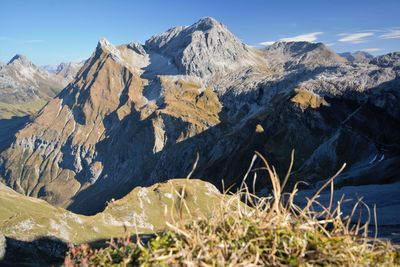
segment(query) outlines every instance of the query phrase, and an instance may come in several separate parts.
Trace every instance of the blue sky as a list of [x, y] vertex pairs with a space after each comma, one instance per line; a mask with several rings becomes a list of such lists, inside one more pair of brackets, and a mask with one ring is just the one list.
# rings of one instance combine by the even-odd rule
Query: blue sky
[[306, 40], [326, 43], [337, 52], [366, 50], [376, 55], [400, 50], [400, 0], [317, 0], [276, 1], [258, 0], [204, 0], [200, 1], [156, 0], [129, 1], [125, 0], [0, 0], [0, 60], [6, 62], [14, 55], [18, 53], [26, 55], [35, 63], [39, 65], [82, 60], [90, 56], [100, 37], [105, 37], [114, 44], [127, 43], [133, 41], [143, 42], [151, 36], [178, 25], [190, 25], [205, 16], [211, 16], [221, 21], [235, 34], [247, 44], [256, 46], [278, 40]]

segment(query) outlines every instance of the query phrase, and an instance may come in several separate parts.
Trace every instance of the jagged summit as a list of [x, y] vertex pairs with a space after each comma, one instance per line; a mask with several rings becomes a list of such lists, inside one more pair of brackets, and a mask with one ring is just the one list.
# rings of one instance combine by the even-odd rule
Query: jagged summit
[[101, 53], [103, 52], [110, 53], [117, 55], [119, 54], [119, 52], [115, 45], [114, 45], [105, 38], [103, 37], [101, 37], [98, 42], [96, 49], [96, 52]]
[[152, 50], [171, 58], [180, 71], [184, 74], [192, 75], [204, 78], [210, 77], [218, 73], [222, 74], [227, 71], [233, 71], [242, 67], [249, 66], [257, 64], [255, 53], [253, 49], [243, 43], [220, 22], [210, 17], [205, 17], [190, 26], [181, 26], [173, 28], [161, 34], [153, 36], [145, 43], [147, 49]]
[[160, 49], [168, 45], [171, 41], [176, 43], [175, 37], [179, 37], [182, 33], [188, 35], [196, 31], [206, 32], [214, 28], [222, 28], [229, 32], [225, 25], [213, 18], [209, 17], [204, 17], [195, 23], [189, 26], [177, 26], [170, 29], [163, 33], [152, 36], [149, 40], [146, 41], [146, 46], [155, 49]]
[[197, 22], [191, 26], [191, 27], [204, 31], [206, 31], [214, 27], [225, 27], [226, 29], [226, 26], [217, 20], [211, 17], [203, 17]]
[[101, 37], [98, 42], [97, 47], [98, 48], [107, 49], [111, 49], [109, 50], [115, 49], [115, 46], [109, 41], [104, 37]]
[[16, 63], [20, 64], [24, 66], [36, 66], [25, 56], [20, 54], [16, 54], [7, 64], [7, 65], [16, 64]]

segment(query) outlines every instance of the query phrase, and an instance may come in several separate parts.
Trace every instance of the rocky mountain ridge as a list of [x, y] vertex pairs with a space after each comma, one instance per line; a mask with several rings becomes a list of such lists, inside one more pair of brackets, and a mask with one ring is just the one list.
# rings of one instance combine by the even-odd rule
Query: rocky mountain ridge
[[355, 63], [364, 63], [369, 61], [374, 58], [374, 56], [367, 52], [363, 51], [356, 51], [354, 52], [348, 52], [340, 53], [341, 56], [345, 58], [350, 62]]
[[54, 74], [60, 77], [68, 80], [69, 82], [72, 81], [79, 70], [84, 64], [84, 60], [79, 62], [63, 62], [57, 65], [47, 65], [40, 67], [50, 73]]
[[[103, 39], [70, 84], [43, 108], [36, 118], [16, 135], [16, 141], [1, 154], [0, 173], [1, 180], [19, 192], [44, 199], [51, 203], [79, 213], [92, 214], [101, 211], [110, 198], [121, 198], [136, 186], [145, 186], [174, 177], [183, 177], [189, 172], [198, 152], [199, 156], [195, 177], [204, 177], [218, 186], [222, 178], [227, 186], [240, 181], [255, 149], [264, 153], [280, 172], [287, 167], [291, 149], [296, 148], [295, 179], [305, 179], [313, 184], [332, 174], [345, 161], [350, 167], [338, 178], [343, 185], [353, 184], [390, 183], [398, 180], [399, 167], [399, 74], [397, 53], [389, 54], [355, 66], [322, 44], [306, 43], [277, 43], [263, 50], [250, 47], [244, 44], [221, 23], [211, 18], [204, 18], [191, 26], [173, 28], [164, 33], [152, 37], [143, 45], [135, 43], [116, 46]], [[268, 188], [267, 179], [258, 179], [257, 188]]]

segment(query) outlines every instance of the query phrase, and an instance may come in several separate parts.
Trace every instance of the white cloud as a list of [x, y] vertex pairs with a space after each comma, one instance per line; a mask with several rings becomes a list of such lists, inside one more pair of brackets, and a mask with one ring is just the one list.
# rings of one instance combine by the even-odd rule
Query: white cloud
[[375, 35], [374, 34], [373, 32], [363, 32], [361, 33], [343, 34], [339, 34], [339, 36], [343, 36], [342, 38], [337, 41], [343, 42], [354, 43], [354, 44], [366, 42], [365, 38]]
[[264, 41], [266, 42], [259, 43], [259, 45], [268, 46], [273, 44], [274, 43], [276, 42], [274, 41]]
[[377, 48], [364, 48], [366, 49], [362, 49], [359, 51], [368, 52], [374, 52], [382, 50], [383, 49]]
[[[317, 36], [323, 34], [323, 32], [311, 32], [313, 33], [309, 33], [296, 36], [292, 37], [283, 38], [278, 40], [278, 41], [285, 42], [298, 42], [303, 41], [310, 42], [314, 42], [317, 40]], [[266, 41], [258, 44], [266, 46], [272, 45], [276, 41]]]
[[380, 35], [379, 37], [383, 39], [396, 39], [400, 38], [400, 29], [392, 29], [390, 30], [384, 34]]
[[280, 41], [285, 42], [291, 42], [302, 41], [313, 42], [317, 40], [317, 36], [323, 34], [323, 32], [311, 32], [313, 33], [309, 33], [300, 35], [297, 36], [284, 38], [280, 39]]

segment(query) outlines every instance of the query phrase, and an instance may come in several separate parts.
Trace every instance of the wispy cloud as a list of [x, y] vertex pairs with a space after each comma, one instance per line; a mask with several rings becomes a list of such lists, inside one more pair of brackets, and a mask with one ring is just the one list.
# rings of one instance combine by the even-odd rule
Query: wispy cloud
[[[277, 41], [286, 42], [298, 42], [303, 41], [310, 42], [314, 42], [317, 40], [317, 36], [323, 34], [323, 32], [311, 32], [313, 33], [309, 33], [295, 36], [291, 37], [282, 38]], [[259, 43], [259, 45], [262, 45], [267, 46], [272, 44], [276, 41], [267, 41]]]
[[368, 52], [375, 52], [383, 50], [380, 48], [364, 48], [366, 49], [362, 49], [359, 51]]
[[382, 39], [396, 39], [400, 38], [400, 29], [389, 29], [391, 30], [387, 30], [389, 31], [379, 36]]
[[299, 35], [293, 37], [289, 37], [280, 39], [280, 41], [287, 42], [298, 41], [302, 41], [313, 42], [317, 40], [317, 36], [323, 34], [323, 32], [313, 32], [311, 33], [310, 33]]
[[370, 37], [374, 35], [374, 33], [372, 32], [361, 32], [359, 33], [350, 33], [352, 34], [343, 33], [338, 35], [343, 37], [338, 40], [338, 41], [343, 42], [351, 43], [355, 44], [359, 43], [363, 43], [365, 42], [367, 37]]
[[259, 45], [268, 46], [273, 44], [274, 43], [276, 42], [274, 41], [267, 41], [259, 43]]
[[33, 39], [29, 40], [25, 40], [24, 43], [30, 43], [31, 44], [36, 43], [40, 43], [44, 42], [44, 40], [38, 39]]

